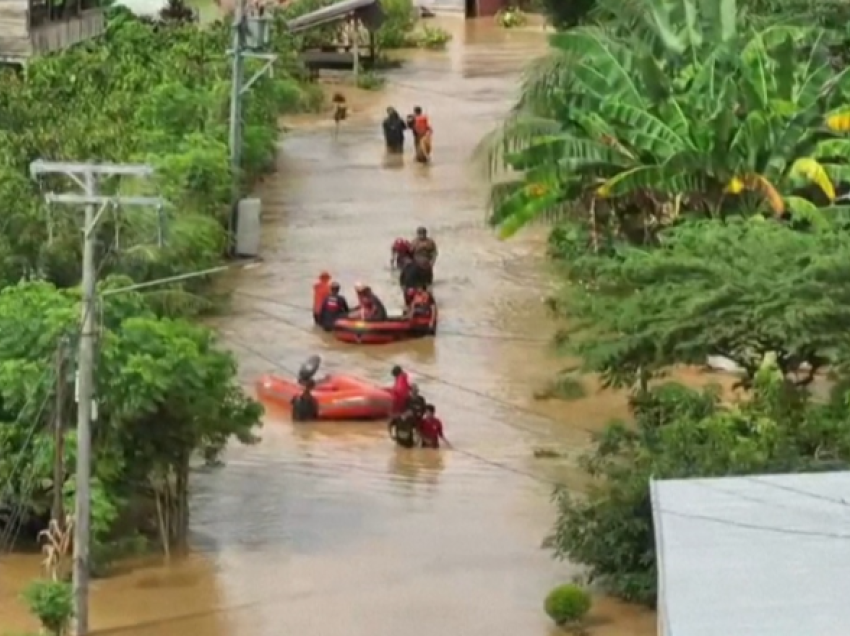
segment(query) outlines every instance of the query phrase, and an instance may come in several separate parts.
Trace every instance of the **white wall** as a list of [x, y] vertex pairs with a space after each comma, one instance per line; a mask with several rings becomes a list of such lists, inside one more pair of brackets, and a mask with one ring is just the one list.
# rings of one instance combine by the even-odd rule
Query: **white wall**
[[167, 6], [167, 0], [116, 0], [115, 4], [126, 7], [136, 15], [146, 17], [157, 17], [162, 9]]

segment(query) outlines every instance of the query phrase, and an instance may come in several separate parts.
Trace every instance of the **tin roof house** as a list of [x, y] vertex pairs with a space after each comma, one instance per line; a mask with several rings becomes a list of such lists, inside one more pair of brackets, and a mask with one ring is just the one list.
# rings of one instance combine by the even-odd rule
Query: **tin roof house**
[[846, 636], [850, 629], [850, 472], [822, 473], [657, 481], [651, 483], [658, 569], [658, 636]]

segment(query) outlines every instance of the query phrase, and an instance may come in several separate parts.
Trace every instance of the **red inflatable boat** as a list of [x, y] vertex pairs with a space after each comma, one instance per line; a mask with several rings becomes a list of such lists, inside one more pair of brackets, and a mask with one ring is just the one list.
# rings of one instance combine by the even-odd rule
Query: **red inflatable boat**
[[[368, 420], [385, 418], [390, 415], [392, 400], [389, 390], [377, 386], [363, 380], [344, 375], [330, 375], [317, 381], [312, 393], [318, 403], [320, 420]], [[262, 400], [266, 400], [290, 409], [292, 399], [302, 393], [303, 389], [296, 381], [274, 375], [264, 375], [259, 378], [256, 384], [257, 395]]]
[[404, 340], [432, 335], [436, 334], [438, 315], [436, 307], [434, 307], [433, 317], [422, 319], [402, 317], [404, 316], [390, 317], [385, 321], [364, 321], [354, 317], [339, 319], [334, 324], [332, 332], [335, 338], [343, 342], [355, 344], [386, 344]]

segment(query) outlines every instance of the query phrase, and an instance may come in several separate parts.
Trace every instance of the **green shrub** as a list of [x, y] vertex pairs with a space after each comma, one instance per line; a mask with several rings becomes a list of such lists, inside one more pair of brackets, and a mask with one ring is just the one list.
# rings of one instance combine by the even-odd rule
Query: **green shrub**
[[411, 35], [416, 26], [417, 17], [412, 0], [382, 0], [381, 5], [385, 14], [385, 21], [377, 32], [377, 46], [383, 50], [405, 48], [411, 46]]
[[550, 591], [545, 600], [544, 607], [547, 614], [558, 626], [567, 626], [581, 623], [591, 608], [591, 598], [588, 592], [576, 584], [563, 584]]
[[358, 75], [356, 82], [357, 87], [364, 90], [376, 91], [382, 89], [386, 82], [384, 77], [372, 72], [366, 72]]
[[509, 7], [499, 11], [495, 16], [495, 20], [498, 26], [506, 29], [520, 27], [526, 25], [528, 21], [527, 16], [517, 7]]
[[44, 630], [52, 636], [61, 636], [66, 632], [73, 614], [73, 593], [71, 584], [49, 580], [35, 580], [24, 590], [23, 597], [30, 611], [40, 622]]
[[452, 38], [451, 34], [447, 31], [439, 27], [434, 27], [426, 25], [415, 35], [415, 44], [418, 48], [422, 48], [434, 50], [441, 50], [445, 48]]

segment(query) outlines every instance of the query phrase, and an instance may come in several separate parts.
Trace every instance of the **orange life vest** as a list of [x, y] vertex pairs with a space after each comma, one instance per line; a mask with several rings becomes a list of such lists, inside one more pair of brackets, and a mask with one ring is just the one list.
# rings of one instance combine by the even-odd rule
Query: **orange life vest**
[[325, 300], [331, 293], [330, 287], [331, 285], [330, 281], [320, 280], [313, 285], [313, 311], [317, 316], [321, 311]]
[[415, 134], [420, 137], [424, 137], [431, 129], [429, 120], [427, 116], [423, 114], [415, 117], [413, 126]]

